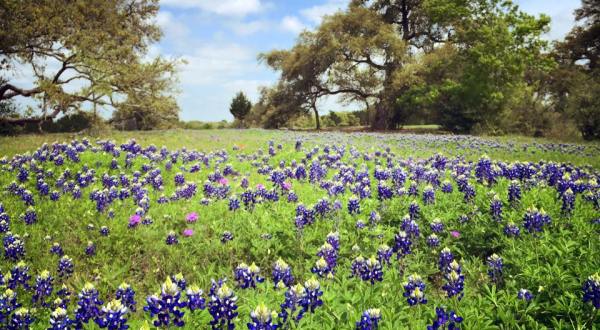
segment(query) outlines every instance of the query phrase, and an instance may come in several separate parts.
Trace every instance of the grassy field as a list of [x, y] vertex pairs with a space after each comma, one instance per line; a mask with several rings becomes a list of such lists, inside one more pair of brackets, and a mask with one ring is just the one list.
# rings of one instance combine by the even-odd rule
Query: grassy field
[[[482, 138], [468, 136], [247, 130], [121, 132], [83, 142], [84, 136], [62, 135], [37, 135], [0, 138], [0, 157], [4, 157], [0, 173], [1, 203], [9, 223], [3, 232], [4, 257], [0, 262], [1, 282], [12, 290], [33, 319], [32, 329], [48, 329], [58, 290], [63, 284], [73, 295], [65, 306], [69, 317], [88, 330], [98, 328], [93, 319], [107, 317], [102, 312], [94, 314], [87, 323], [82, 321], [81, 299], [77, 296], [88, 282], [94, 284], [104, 304], [113, 299], [120, 284], [126, 281], [135, 291], [136, 309], [123, 314], [132, 329], [151, 328], [156, 317], [144, 310], [147, 296], [160, 292], [162, 283], [180, 273], [188, 284], [172, 291], [180, 291], [182, 303], [189, 300], [188, 290], [193, 284], [202, 289], [207, 309], [192, 311], [182, 304], [184, 329], [207, 329], [214, 315], [208, 310], [227, 295], [210, 294], [211, 280], [224, 279], [235, 294], [238, 316], [232, 321], [236, 328], [247, 328], [253, 310], [262, 303], [278, 314], [290, 289], [283, 282], [278, 289], [271, 275], [279, 257], [288, 264], [301, 293], [316, 289], [309, 279], [319, 280], [322, 303], [311, 312], [313, 301], [305, 300], [308, 310], [298, 322], [274, 314], [271, 321], [292, 329], [353, 329], [367, 308], [380, 309], [379, 329], [424, 329], [436, 319], [436, 306], [461, 315], [463, 329], [589, 329], [600, 326], [597, 310], [586, 300], [582, 285], [600, 269], [600, 188], [600, 144], [566, 144], [520, 137]], [[265, 281], [250, 289], [234, 278], [239, 264], [257, 264]], [[31, 302], [37, 291], [36, 278], [47, 269], [53, 278], [53, 288], [46, 304]], [[60, 276], [59, 256], [49, 251], [56, 242], [73, 261], [73, 273]], [[418, 274], [423, 281], [426, 303], [410, 304], [409, 298], [421, 297], [411, 289], [411, 274]], [[386, 244], [392, 254], [388, 265], [382, 257], [366, 266], [358, 257], [376, 257]], [[0, 325], [7, 328], [18, 316], [0, 305]], [[23, 269], [21, 261], [28, 265], [29, 289], [14, 280]], [[456, 263], [440, 265], [443, 248], [449, 248]], [[6, 239], [13, 234], [23, 243], [24, 253], [19, 253]], [[339, 234], [339, 246], [327, 247], [329, 232]], [[534, 296], [531, 300], [517, 298], [519, 290], [526, 289]], [[518, 237], [507, 235], [507, 226], [520, 231]], [[490, 262], [492, 255], [500, 256], [503, 266]], [[37, 219], [28, 225], [28, 212], [35, 212]], [[166, 244], [171, 231], [178, 243]], [[191, 213], [199, 215], [197, 221], [187, 221]], [[99, 232], [104, 225], [110, 232], [106, 237]], [[86, 251], [91, 241], [96, 253]], [[183, 233], [190, 228], [194, 233], [188, 237]], [[134, 214], [144, 221], [137, 225]], [[457, 284], [464, 277], [464, 288]]]

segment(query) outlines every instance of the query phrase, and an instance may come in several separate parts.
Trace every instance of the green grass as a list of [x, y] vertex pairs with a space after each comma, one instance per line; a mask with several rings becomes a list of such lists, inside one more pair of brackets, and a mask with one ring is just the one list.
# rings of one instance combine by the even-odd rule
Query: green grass
[[[124, 168], [124, 152], [118, 159], [121, 170], [110, 170], [111, 154], [84, 152], [79, 163], [67, 161], [60, 167], [47, 162], [39, 166], [54, 171], [55, 177], [46, 180], [52, 184], [67, 166], [74, 175], [85, 165], [96, 170], [98, 181], [83, 190], [83, 199], [76, 201], [65, 195], [56, 203], [38, 196], [32, 176], [24, 185], [35, 194], [38, 223], [27, 226], [18, 217], [26, 208], [18, 198], [3, 189], [0, 194], [2, 203], [11, 219], [11, 231], [24, 237], [27, 253], [24, 261], [30, 266], [33, 277], [46, 268], [55, 276], [58, 258], [48, 253], [52, 242], [58, 242], [75, 263], [75, 274], [64, 283], [76, 293], [88, 282], [93, 282], [107, 302], [122, 281], [131, 284], [137, 292], [138, 312], [129, 316], [132, 330], [150, 322], [149, 315], [141, 311], [147, 295], [156, 292], [167, 276], [182, 273], [189, 284], [198, 284], [207, 294], [211, 280], [226, 277], [233, 286], [233, 271], [239, 263], [256, 263], [267, 280], [255, 290], [235, 288], [239, 306], [238, 329], [246, 328], [250, 313], [260, 301], [277, 311], [284, 298], [284, 291], [274, 289], [270, 277], [272, 265], [280, 257], [290, 265], [299, 284], [310, 278], [318, 250], [329, 232], [338, 231], [341, 238], [339, 263], [334, 279], [320, 279], [324, 304], [313, 314], [307, 314], [297, 327], [303, 329], [351, 329], [366, 308], [381, 308], [383, 317], [380, 329], [424, 329], [433, 319], [436, 306], [449, 306], [465, 318], [464, 329], [591, 328], [591, 308], [581, 302], [581, 283], [600, 268], [598, 229], [589, 221], [600, 216], [599, 211], [578, 194], [574, 214], [570, 217], [564, 217], [554, 188], [540, 184], [524, 190], [521, 206], [511, 207], [506, 203], [509, 180], [501, 179], [493, 188], [470, 179], [476, 190], [475, 202], [465, 204], [449, 171], [444, 171], [441, 178], [453, 181], [454, 192], [446, 195], [437, 190], [435, 205], [424, 205], [420, 197], [398, 197], [382, 202], [377, 200], [377, 184], [373, 176], [376, 158], [385, 166], [386, 159], [374, 155], [390, 147], [394, 163], [416, 162], [440, 153], [451, 159], [457, 157], [476, 162], [484, 153], [497, 162], [536, 162], [540, 160], [573, 164], [590, 176], [598, 176], [600, 153], [599, 144], [567, 145], [560, 148], [553, 142], [520, 137], [481, 138], [423, 135], [354, 133], [319, 133], [253, 130], [223, 130], [201, 131], [175, 130], [154, 132], [114, 132], [99, 139], [114, 139], [118, 146], [133, 137], [143, 148], [150, 145], [165, 146], [172, 151], [183, 147], [210, 155], [225, 150], [229, 156], [219, 167], [229, 163], [241, 175], [229, 177], [231, 188], [238, 195], [244, 190], [238, 187], [242, 176], [248, 177], [251, 189], [257, 184], [272, 185], [251, 163], [268, 155], [268, 140], [283, 146], [274, 156], [265, 159], [275, 169], [282, 160], [287, 167], [293, 159], [300, 162], [313, 147], [343, 146], [347, 149], [341, 161], [370, 169], [373, 198], [361, 201], [361, 215], [349, 215], [345, 206], [352, 195], [349, 191], [330, 200], [339, 199], [344, 208], [298, 232], [294, 224], [296, 203], [287, 203], [284, 195], [279, 202], [258, 204], [253, 210], [228, 211], [228, 200], [212, 200], [208, 206], [201, 205], [202, 185], [216, 166], [215, 157], [197, 173], [183, 172], [181, 160], [168, 172], [164, 162], [153, 163], [163, 172], [164, 193], [148, 187], [151, 204], [148, 214], [155, 223], [130, 230], [126, 223], [137, 207], [132, 200], [115, 201], [110, 207], [114, 213], [114, 219], [98, 213], [88, 196], [92, 189], [102, 189], [101, 175], [131, 174], [151, 161], [140, 156], [133, 161], [133, 170]], [[373, 285], [350, 276], [350, 262], [359, 254], [369, 258], [383, 242], [392, 246], [402, 218], [413, 200], [417, 201], [423, 211], [420, 220], [421, 238], [414, 242], [412, 254], [384, 269], [384, 280]], [[431, 233], [429, 222], [439, 217], [446, 225], [441, 247], [448, 246], [461, 263], [465, 277], [465, 296], [461, 301], [446, 298], [441, 287], [443, 280], [437, 268], [438, 249], [428, 249], [424, 238]], [[489, 200], [496, 192], [504, 202], [504, 220], [521, 224], [526, 209], [531, 206], [543, 207], [553, 219], [553, 224], [537, 237], [524, 233], [521, 239], [506, 238], [502, 232], [503, 226], [489, 219]], [[11, 156], [33, 151], [44, 143], [83, 138], [66, 134], [0, 137], [0, 156]], [[410, 307], [402, 295], [404, 282], [411, 273], [419, 273], [427, 284], [428, 304]], [[180, 170], [188, 180], [199, 184], [195, 198], [163, 204], [155, 202], [163, 193], [168, 197], [175, 191], [174, 176]], [[292, 187], [301, 202], [309, 207], [328, 194], [307, 181], [292, 180]], [[501, 285], [493, 286], [486, 275], [485, 258], [494, 253], [501, 255], [505, 263], [505, 278]], [[211, 316], [207, 311], [185, 314], [186, 329], [206, 328]], [[167, 246], [164, 239], [169, 231], [181, 232], [191, 227], [196, 233], [190, 238], [179, 237], [179, 245]], [[377, 211], [382, 217], [380, 224], [360, 231], [354, 227], [358, 219], [367, 222], [370, 211]], [[43, 329], [48, 325], [49, 309], [37, 308], [35, 329]], [[528, 288], [537, 297], [529, 305], [515, 299], [520, 288]], [[0, 173], [0, 185], [5, 188], [17, 175], [5, 166]], [[92, 257], [85, 256], [84, 249], [88, 241], [94, 242], [98, 253]], [[198, 211], [200, 218], [195, 224], [186, 224], [185, 214]], [[220, 244], [223, 231], [233, 232], [235, 239], [227, 244]], [[0, 270], [6, 275], [15, 262], [1, 259]], [[351, 148], [369, 155], [373, 159], [351, 158]], [[109, 226], [111, 234], [102, 238], [97, 231], [102, 226]], [[471, 222], [460, 224], [457, 219], [463, 214], [471, 214]], [[297, 139], [303, 139], [303, 151], [295, 151], [294, 144]], [[451, 228], [462, 233], [459, 239], [449, 236]], [[326, 179], [331, 179], [338, 170], [330, 168]], [[28, 297], [29, 293], [19, 291], [19, 297]], [[427, 185], [421, 182], [419, 192]], [[188, 169], [194, 162], [183, 165]]]

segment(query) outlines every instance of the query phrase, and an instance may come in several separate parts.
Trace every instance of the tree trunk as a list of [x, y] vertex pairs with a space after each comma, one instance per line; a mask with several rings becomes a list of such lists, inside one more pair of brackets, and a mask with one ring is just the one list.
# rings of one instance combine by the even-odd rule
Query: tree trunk
[[315, 105], [312, 106], [315, 117], [316, 125], [316, 130], [320, 130], [321, 126], [320, 125], [320, 120], [319, 115], [317, 109]]

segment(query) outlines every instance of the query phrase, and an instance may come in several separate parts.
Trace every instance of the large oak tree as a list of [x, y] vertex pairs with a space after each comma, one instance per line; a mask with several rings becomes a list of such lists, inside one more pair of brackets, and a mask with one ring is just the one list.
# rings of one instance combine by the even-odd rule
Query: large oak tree
[[[153, 59], [148, 57], [148, 47], [161, 38], [161, 32], [154, 19], [159, 9], [158, 0], [5, 0], [0, 3], [0, 102], [21, 98], [32, 98], [39, 101], [39, 114], [16, 117], [0, 117], [0, 122], [17, 124], [36, 123], [54, 118], [62, 113], [100, 106], [117, 110], [121, 117], [134, 117], [143, 112], [157, 118], [177, 119], [179, 109], [172, 95], [177, 62], [158, 57]], [[31, 84], [27, 85], [14, 77], [31, 72]]]

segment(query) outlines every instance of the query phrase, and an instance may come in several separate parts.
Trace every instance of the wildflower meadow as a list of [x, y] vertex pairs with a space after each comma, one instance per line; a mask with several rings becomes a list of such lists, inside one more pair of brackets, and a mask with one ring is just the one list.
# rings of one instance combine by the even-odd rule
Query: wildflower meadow
[[600, 144], [567, 144], [524, 138], [487, 138], [474, 136], [244, 130], [170, 131], [118, 133], [98, 138], [60, 134], [0, 138], [0, 329], [445, 329], [595, 329], [600, 327]]

